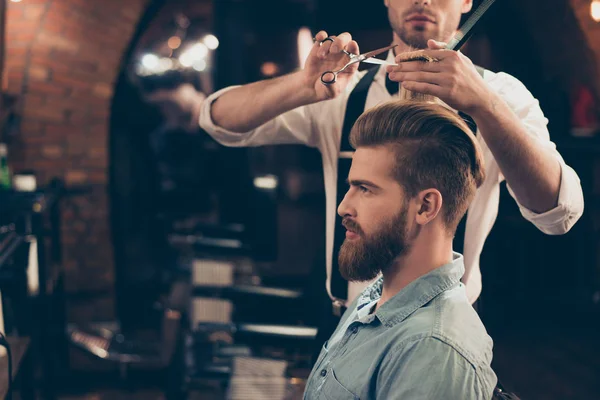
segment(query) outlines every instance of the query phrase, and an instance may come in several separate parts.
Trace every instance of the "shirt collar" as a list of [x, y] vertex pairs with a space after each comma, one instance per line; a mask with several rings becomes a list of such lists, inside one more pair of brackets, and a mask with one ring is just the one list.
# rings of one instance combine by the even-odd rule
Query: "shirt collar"
[[[458, 253], [453, 253], [453, 261], [435, 269], [413, 281], [380, 307], [375, 313], [376, 317], [387, 327], [391, 327], [401, 322], [418, 309], [436, 297], [443, 292], [457, 285], [464, 273], [464, 260], [462, 255]], [[357, 309], [364, 307], [370, 302], [381, 297], [383, 285], [383, 277], [381, 277], [365, 289], [361, 295], [357, 304]]]

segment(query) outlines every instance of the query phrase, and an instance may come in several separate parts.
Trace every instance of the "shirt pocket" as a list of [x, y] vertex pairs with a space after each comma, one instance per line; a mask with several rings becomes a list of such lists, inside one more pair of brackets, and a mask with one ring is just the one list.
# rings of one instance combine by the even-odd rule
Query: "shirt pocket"
[[322, 395], [320, 398], [330, 400], [360, 400], [360, 398], [352, 393], [341, 384], [337, 379], [335, 372], [331, 368], [326, 379], [320, 391]]

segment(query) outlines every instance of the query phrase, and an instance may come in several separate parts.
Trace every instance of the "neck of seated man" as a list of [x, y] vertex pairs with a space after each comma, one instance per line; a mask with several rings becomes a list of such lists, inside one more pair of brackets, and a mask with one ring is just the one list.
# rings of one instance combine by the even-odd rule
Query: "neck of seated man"
[[446, 264], [451, 263], [453, 259], [452, 244], [452, 236], [449, 235], [438, 219], [420, 229], [418, 236], [414, 238], [406, 252], [395, 259], [392, 265], [384, 271], [382, 271], [383, 281], [382, 295], [376, 306], [377, 309], [394, 296], [410, 283], [422, 276]]

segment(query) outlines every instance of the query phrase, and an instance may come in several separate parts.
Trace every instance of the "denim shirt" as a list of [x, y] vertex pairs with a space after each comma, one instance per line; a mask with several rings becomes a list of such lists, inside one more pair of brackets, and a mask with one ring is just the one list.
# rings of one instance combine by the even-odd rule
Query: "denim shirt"
[[334, 400], [357, 399], [406, 399], [443, 400], [491, 399], [497, 380], [491, 367], [492, 355], [492, 342], [477, 314], [467, 299], [465, 288], [460, 280], [464, 272], [463, 258], [459, 253], [454, 253], [452, 262], [442, 266], [413, 281], [374, 312], [365, 312], [365, 307], [372, 308], [381, 296], [383, 277], [368, 286], [347, 310], [330, 340], [326, 342], [308, 379], [304, 395], [305, 399], [329, 399]]

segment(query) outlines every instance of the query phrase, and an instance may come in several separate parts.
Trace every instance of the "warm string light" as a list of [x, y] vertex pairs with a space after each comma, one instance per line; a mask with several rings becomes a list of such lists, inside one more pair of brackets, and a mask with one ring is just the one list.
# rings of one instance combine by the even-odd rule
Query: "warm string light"
[[262, 63], [260, 70], [261, 69], [262, 74], [267, 77], [271, 77], [276, 75], [279, 71], [279, 67], [276, 63], [269, 61]]
[[600, 0], [594, 0], [591, 2], [590, 9], [590, 13], [593, 20], [597, 22], [600, 22]]
[[[210, 52], [219, 47], [219, 41], [215, 35], [207, 34], [198, 41], [182, 48], [183, 36], [179, 33], [170, 37], [167, 41], [167, 45], [171, 51], [168, 57], [161, 57], [155, 54], [151, 53], [144, 54], [141, 58], [138, 67], [138, 74], [143, 75], [150, 75], [161, 74], [173, 69], [187, 68], [191, 68], [199, 72], [205, 71], [209, 66]], [[179, 49], [184, 50], [175, 58], [173, 58], [173, 51]]]
[[[211, 34], [207, 34], [197, 41], [191, 42], [187, 36], [188, 30], [191, 24], [190, 20], [182, 12], [174, 16], [177, 27], [176, 31], [172, 33], [166, 42], [167, 49], [161, 47], [160, 54], [148, 53], [142, 55], [136, 67], [138, 75], [143, 76], [158, 75], [163, 74], [171, 70], [190, 69], [200, 72], [204, 71], [210, 68], [211, 52], [219, 47], [219, 41], [215, 35]], [[184, 46], [185, 43], [190, 43]]]
[[174, 50], [180, 47], [182, 41], [180, 37], [178, 36], [173, 36], [169, 38], [168, 43], [168, 47]]
[[219, 46], [219, 42], [216, 36], [215, 36], [211, 34], [207, 34], [203, 39], [203, 43], [211, 50], [215, 50]]

